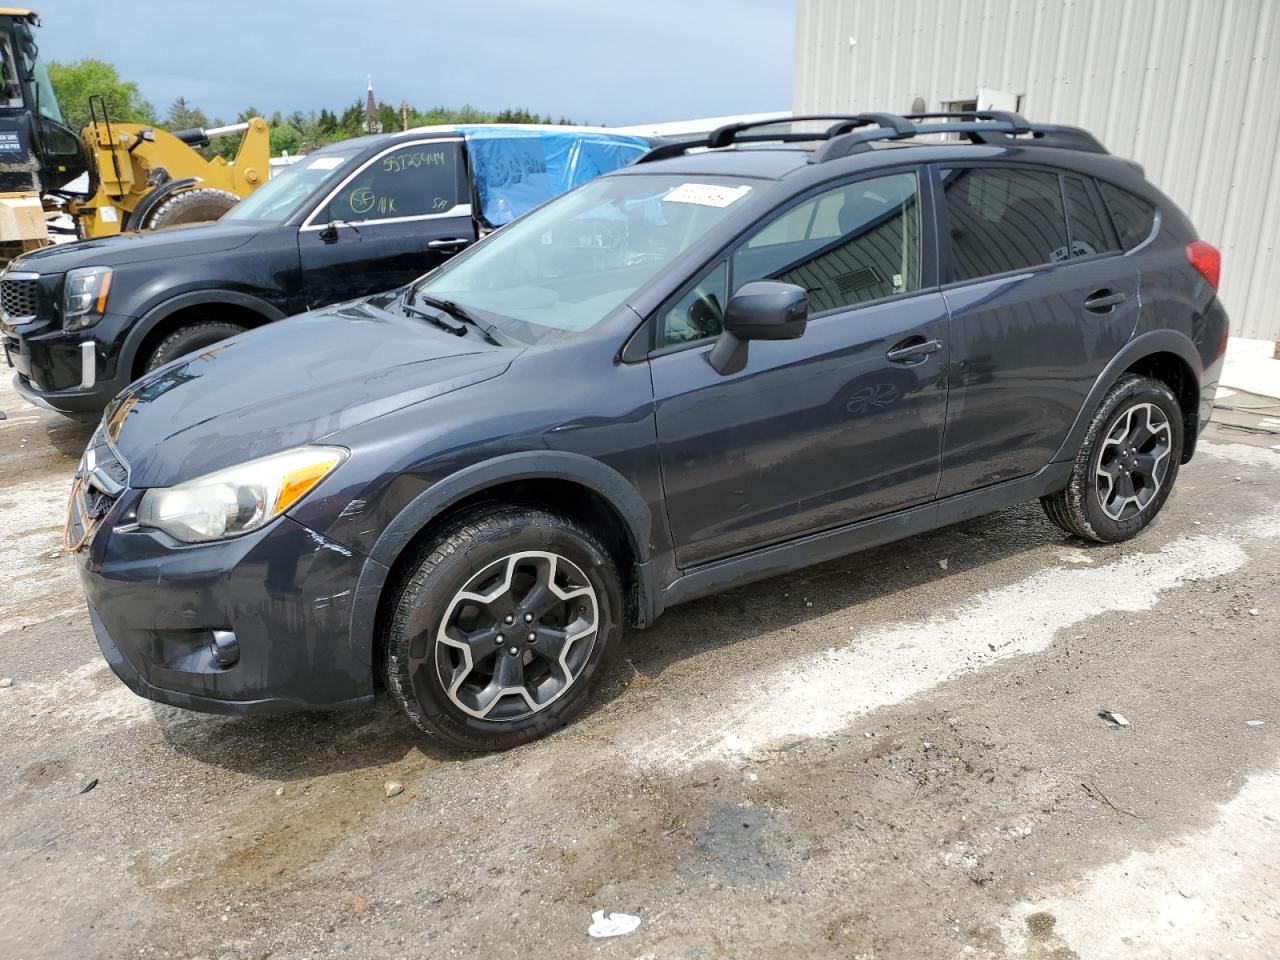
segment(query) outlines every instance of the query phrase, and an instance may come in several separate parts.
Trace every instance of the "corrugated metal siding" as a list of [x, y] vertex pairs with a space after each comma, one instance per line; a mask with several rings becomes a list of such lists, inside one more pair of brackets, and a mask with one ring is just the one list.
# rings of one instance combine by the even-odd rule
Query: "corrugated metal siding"
[[800, 114], [882, 109], [906, 112], [917, 95], [933, 110], [949, 101], [974, 99], [980, 87], [1022, 95], [1022, 113], [1034, 120], [1079, 125], [1094, 132], [1113, 153], [1140, 161], [1153, 181], [1189, 213], [1203, 237], [1223, 250], [1222, 297], [1232, 316], [1232, 335], [1280, 340], [1280, 266], [1274, 259], [1280, 247], [1280, 0], [797, 0], [794, 110]]

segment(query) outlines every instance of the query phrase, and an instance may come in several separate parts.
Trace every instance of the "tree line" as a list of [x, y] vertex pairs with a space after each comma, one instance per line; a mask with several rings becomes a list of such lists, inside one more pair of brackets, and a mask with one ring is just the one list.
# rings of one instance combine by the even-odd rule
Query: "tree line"
[[[218, 127], [260, 116], [268, 121], [272, 154], [309, 152], [325, 144], [365, 134], [366, 102], [360, 98], [340, 111], [322, 110], [264, 113], [251, 105], [230, 120], [220, 117], [211, 118], [184, 97], [178, 95], [162, 117], [141, 92], [137, 84], [121, 78], [113, 65], [97, 59], [88, 58], [69, 63], [49, 62], [50, 78], [67, 126], [78, 132], [89, 124], [88, 97], [94, 94], [102, 94], [111, 120], [147, 124], [168, 130]], [[407, 119], [407, 127], [455, 123], [574, 123], [565, 117], [554, 120], [522, 108], [488, 111], [466, 104], [459, 108], [436, 106], [425, 109], [407, 106], [407, 118], [398, 107], [382, 101], [377, 103], [378, 121], [384, 133], [399, 130]], [[201, 153], [233, 158], [240, 138], [233, 136], [215, 140]]]

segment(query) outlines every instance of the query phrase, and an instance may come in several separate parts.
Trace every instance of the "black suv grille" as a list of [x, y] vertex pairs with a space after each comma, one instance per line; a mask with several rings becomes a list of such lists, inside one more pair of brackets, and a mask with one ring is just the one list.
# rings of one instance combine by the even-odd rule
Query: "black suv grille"
[[7, 319], [18, 320], [33, 317], [37, 314], [39, 286], [37, 280], [25, 279], [0, 278], [0, 307]]

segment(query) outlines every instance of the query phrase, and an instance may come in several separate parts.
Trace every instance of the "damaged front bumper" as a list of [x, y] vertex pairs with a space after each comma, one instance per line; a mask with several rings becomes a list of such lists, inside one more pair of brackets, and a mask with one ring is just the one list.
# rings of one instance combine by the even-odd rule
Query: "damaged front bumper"
[[142, 491], [125, 490], [80, 549], [79, 572], [99, 646], [116, 675], [138, 695], [170, 705], [208, 712], [232, 714], [354, 707], [373, 701], [371, 652], [372, 626], [355, 613], [354, 592], [362, 570], [371, 561], [284, 516], [252, 534], [206, 544], [186, 545], [130, 522]]

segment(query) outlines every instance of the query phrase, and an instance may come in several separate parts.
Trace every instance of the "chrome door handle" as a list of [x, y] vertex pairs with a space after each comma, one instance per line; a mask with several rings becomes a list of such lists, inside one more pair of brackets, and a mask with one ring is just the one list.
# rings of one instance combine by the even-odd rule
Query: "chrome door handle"
[[429, 241], [427, 245], [428, 249], [457, 249], [467, 245], [471, 242], [470, 238], [454, 238], [452, 239], [438, 239]]
[[939, 339], [926, 339], [914, 337], [902, 342], [886, 353], [886, 358], [892, 362], [908, 362], [914, 360], [922, 360], [928, 355], [941, 349], [943, 345]]

